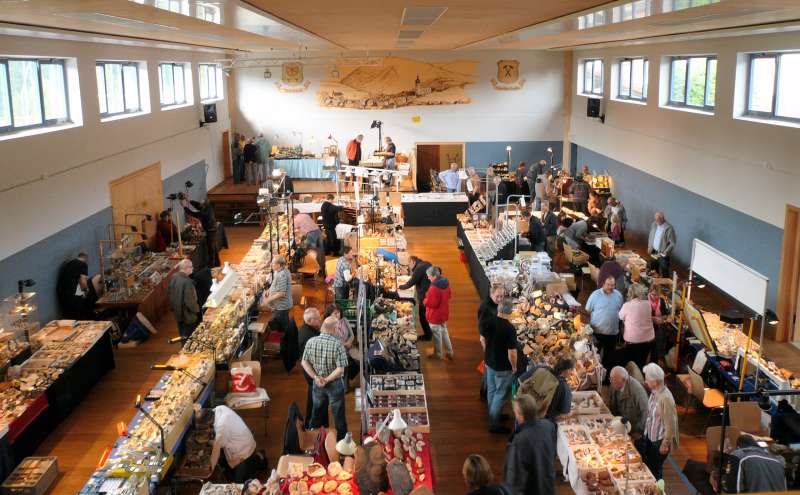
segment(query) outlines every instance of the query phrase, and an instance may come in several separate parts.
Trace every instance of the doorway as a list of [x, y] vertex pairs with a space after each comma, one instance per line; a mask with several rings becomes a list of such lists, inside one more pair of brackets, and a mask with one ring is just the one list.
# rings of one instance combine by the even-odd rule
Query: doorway
[[113, 181], [109, 182], [110, 197], [114, 226], [113, 230], [115, 238], [122, 231], [128, 230], [121, 226], [131, 223], [129, 216], [133, 214], [137, 226], [143, 215], [150, 215], [150, 220], [144, 222], [145, 233], [149, 239], [154, 239], [157, 215], [163, 208], [163, 187], [161, 175], [161, 163], [157, 162]]
[[776, 340], [784, 342], [788, 340], [800, 341], [800, 319], [797, 315], [800, 311], [800, 207], [787, 204], [786, 207], [780, 278], [778, 292], [777, 311], [779, 320]]
[[417, 143], [416, 146], [416, 187], [418, 192], [429, 192], [432, 190], [431, 179], [431, 172], [437, 173], [448, 168], [450, 163], [456, 162], [461, 169], [464, 165], [464, 160], [465, 148], [464, 143], [441, 142], [439, 143]]

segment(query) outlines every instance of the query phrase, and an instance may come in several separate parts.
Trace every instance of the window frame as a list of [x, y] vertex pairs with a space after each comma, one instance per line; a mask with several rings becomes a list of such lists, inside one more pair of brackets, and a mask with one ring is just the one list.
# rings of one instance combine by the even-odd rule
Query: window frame
[[[666, 106], [683, 109], [695, 110], [713, 113], [715, 110], [715, 105], [707, 105], [708, 97], [708, 86], [709, 66], [712, 61], [717, 62], [715, 69], [719, 68], [716, 55], [680, 55], [667, 57], [669, 63], [667, 97]], [[705, 58], [706, 70], [706, 75], [704, 79], [704, 87], [703, 106], [692, 105], [687, 102], [689, 90], [690, 60], [695, 58]], [[684, 76], [684, 102], [672, 100], [673, 89], [672, 85], [673, 79], [673, 71], [674, 63], [680, 60], [686, 60], [686, 70]], [[716, 102], [716, 93], [714, 96], [714, 102]], [[716, 70], [714, 76], [716, 82]]]
[[[186, 79], [186, 73], [191, 74], [191, 64], [182, 62], [158, 62], [159, 93], [159, 101], [162, 109], [167, 108], [185, 106], [193, 103], [188, 96], [192, 94]], [[163, 103], [163, 97], [164, 93], [163, 89], [162, 72], [164, 66], [169, 66], [172, 72], [172, 79], [173, 103]], [[177, 101], [177, 97], [175, 71], [175, 67], [180, 67], [182, 71], [183, 101]]]
[[[777, 111], [779, 99], [779, 85], [781, 70], [781, 59], [784, 54], [800, 54], [800, 51], [793, 50], [784, 52], [760, 52], [748, 54], [747, 61], [747, 81], [745, 95], [745, 107], [744, 116], [753, 118], [785, 122], [793, 123], [797, 124], [800, 123], [800, 117], [788, 117], [777, 115]], [[775, 73], [773, 81], [772, 107], [772, 111], [768, 112], [751, 110], [752, 98], [753, 61], [760, 58], [773, 58], [775, 61]]]
[[[141, 86], [140, 63], [133, 61], [122, 61], [98, 60], [95, 64], [95, 68], [102, 66], [103, 70], [104, 93], [106, 101], [106, 112], [99, 112], [101, 119], [104, 119], [121, 115], [140, 113], [143, 112]], [[108, 93], [108, 87], [105, 66], [107, 64], [121, 66], [120, 75], [122, 85], [123, 111], [119, 112], [109, 112]], [[136, 72], [138, 103], [138, 108], [129, 110], [126, 99], [124, 67], [135, 67]], [[99, 86], [98, 89], [98, 97], [99, 95]]]
[[[642, 56], [635, 57], [624, 57], [618, 60], [617, 77], [617, 84], [616, 99], [641, 103], [646, 103], [649, 86], [649, 58]], [[633, 97], [633, 64], [634, 60], [642, 60], [642, 98]], [[629, 62], [629, 67], [628, 74], [629, 78], [628, 89], [628, 96], [621, 93], [623, 73], [622, 67], [624, 62]]]
[[[218, 101], [224, 98], [224, 95], [220, 93], [221, 87], [219, 75], [221, 70], [222, 70], [220, 64], [214, 63], [198, 63], [198, 87], [200, 91], [200, 103]], [[208, 71], [208, 68], [213, 68], [214, 86], [215, 93], [214, 96], [208, 96], [203, 99], [203, 89], [200, 85], [201, 79], [200, 75], [204, 68]], [[209, 74], [207, 71], [206, 78], [208, 84], [209, 78]]]
[[[0, 135], [2, 135], [34, 129], [43, 128], [55, 127], [67, 124], [73, 123], [70, 105], [69, 90], [69, 80], [67, 73], [66, 60], [57, 58], [4, 57], [0, 57], [0, 65], [5, 65], [6, 77], [6, 83], [8, 91], [8, 99], [7, 103], [10, 115], [10, 125], [0, 127]], [[21, 126], [14, 126], [13, 92], [11, 84], [11, 76], [9, 64], [10, 61], [29, 62], [36, 62], [36, 67], [38, 84], [41, 119], [40, 123]], [[46, 117], [44, 91], [44, 85], [41, 67], [42, 64], [57, 65], [61, 66], [64, 90], [64, 98], [66, 110], [66, 118], [48, 119]]]
[[[604, 63], [602, 58], [591, 58], [580, 61], [583, 68], [583, 70], [580, 95], [595, 98], [603, 98], [604, 94], [605, 76], [604, 69], [605, 71]], [[600, 63], [601, 71], [601, 78], [599, 88], [599, 92], [594, 92], [595, 88], [594, 83], [594, 65], [599, 62]], [[591, 90], [587, 92], [585, 83], [586, 83], [587, 66], [591, 63], [592, 70], [590, 71], [592, 84]]]

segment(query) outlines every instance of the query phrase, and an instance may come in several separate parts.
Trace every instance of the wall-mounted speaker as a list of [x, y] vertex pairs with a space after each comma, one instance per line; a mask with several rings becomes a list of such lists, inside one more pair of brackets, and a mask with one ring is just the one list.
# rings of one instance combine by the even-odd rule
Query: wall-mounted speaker
[[203, 104], [204, 123], [210, 123], [217, 122], [217, 111], [215, 102], [208, 104]]
[[587, 117], [594, 118], [600, 118], [600, 110], [601, 100], [598, 98], [587, 98]]

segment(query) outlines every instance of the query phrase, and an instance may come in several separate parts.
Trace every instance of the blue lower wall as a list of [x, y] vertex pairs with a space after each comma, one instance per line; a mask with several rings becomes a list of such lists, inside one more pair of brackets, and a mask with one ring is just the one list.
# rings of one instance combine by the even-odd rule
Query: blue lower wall
[[[59, 231], [19, 252], [0, 261], [0, 299], [11, 296], [17, 292], [17, 281], [21, 279], [32, 279], [37, 283], [33, 289], [38, 294], [39, 320], [42, 325], [59, 316], [55, 290], [58, 270], [62, 263], [75, 257], [82, 250], [89, 254], [89, 274], [93, 275], [99, 272], [98, 249], [98, 242], [107, 237], [106, 226], [112, 222], [112, 209], [108, 207], [74, 224]], [[165, 196], [171, 192], [183, 191], [185, 181], [190, 180], [195, 184], [191, 191], [192, 198], [202, 200], [206, 195], [206, 162], [201, 161], [163, 180], [163, 189]], [[170, 202], [166, 201], [165, 206]]]
[[465, 142], [465, 163], [469, 166], [473, 166], [479, 171], [485, 171], [489, 163], [496, 163], [506, 161], [507, 157], [506, 146], [512, 146], [512, 164], [513, 170], [520, 161], [524, 161], [528, 164], [537, 162], [543, 159], [549, 160], [549, 153], [545, 150], [550, 146], [554, 153], [554, 163], [559, 165], [562, 161], [563, 141], [515, 141], [511, 142]]
[[700, 239], [769, 278], [768, 308], [775, 308], [784, 230], [711, 200], [625, 164], [585, 148], [578, 146], [578, 162], [581, 166], [586, 162], [593, 171], [607, 169], [613, 178], [613, 192], [624, 204], [628, 218], [628, 230], [638, 237], [646, 240], [655, 211], [663, 211], [667, 219], [675, 228], [678, 241], [675, 255], [681, 264], [689, 266], [693, 239]]

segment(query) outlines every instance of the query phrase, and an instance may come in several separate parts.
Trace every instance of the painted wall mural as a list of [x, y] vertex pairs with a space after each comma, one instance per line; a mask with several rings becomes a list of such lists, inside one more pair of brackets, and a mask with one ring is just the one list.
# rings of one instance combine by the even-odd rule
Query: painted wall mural
[[475, 83], [475, 72], [478, 62], [470, 60], [458, 60], [446, 62], [427, 62], [398, 57], [384, 57], [382, 65], [375, 66], [343, 67], [337, 66], [332, 74], [337, 75], [321, 82], [317, 95], [318, 104], [323, 107], [363, 109], [388, 109], [410, 106], [467, 104], [471, 101], [464, 90], [467, 85]]

